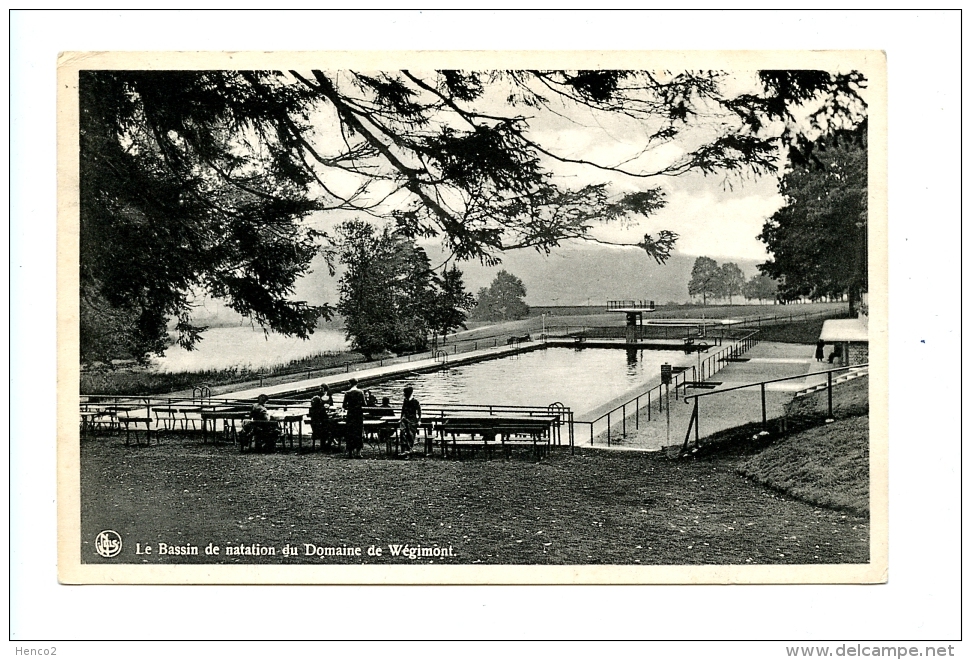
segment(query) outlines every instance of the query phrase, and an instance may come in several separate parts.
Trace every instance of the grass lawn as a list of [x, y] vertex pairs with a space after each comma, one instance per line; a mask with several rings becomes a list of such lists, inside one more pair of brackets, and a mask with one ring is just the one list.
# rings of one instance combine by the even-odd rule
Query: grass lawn
[[758, 482], [807, 502], [864, 515], [869, 514], [869, 416], [860, 416], [813, 428], [787, 437], [766, 449], [739, 466], [739, 473]]
[[[806, 321], [797, 321], [776, 325], [767, 325], [760, 328], [759, 339], [765, 341], [815, 345], [819, 339], [825, 319], [814, 319]], [[836, 314], [831, 318], [845, 318], [845, 315]]]
[[[402, 563], [414, 561], [466, 564], [812, 564], [868, 562], [869, 518], [810, 505], [741, 477], [735, 471], [744, 457], [727, 454], [684, 460], [668, 458], [665, 454], [579, 449], [574, 457], [562, 450], [539, 462], [523, 456], [490, 459], [393, 461], [375, 457], [358, 461], [321, 453], [240, 454], [227, 445], [203, 445], [196, 437], [165, 436], [160, 446], [126, 448], [118, 437], [85, 438], [81, 445], [81, 562], [144, 563]], [[281, 557], [279, 552], [287, 544], [327, 546], [413, 545], [451, 547], [455, 556], [412, 560], [388, 555], [377, 557]], [[211, 542], [222, 547], [257, 544], [276, 548], [276, 557], [203, 556], [202, 549]], [[120, 557], [106, 561], [93, 551], [95, 535], [110, 528], [122, 535], [125, 545]], [[198, 545], [201, 556], [134, 555], [136, 544]]]

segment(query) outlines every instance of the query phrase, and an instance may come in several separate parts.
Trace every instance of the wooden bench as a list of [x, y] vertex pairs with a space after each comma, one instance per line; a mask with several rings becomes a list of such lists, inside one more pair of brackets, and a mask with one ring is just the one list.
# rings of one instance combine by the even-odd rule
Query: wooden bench
[[[438, 424], [437, 429], [440, 435], [443, 458], [449, 455], [449, 445], [453, 455], [460, 458], [462, 448], [475, 451], [482, 449], [489, 453], [496, 445], [496, 432], [493, 425], [488, 418], [446, 418]], [[452, 442], [447, 441], [449, 435]]]
[[[119, 423], [123, 425], [125, 429], [125, 446], [130, 445], [130, 436], [134, 433], [136, 445], [140, 445], [138, 438], [139, 425], [144, 424], [144, 429], [146, 436], [146, 444], [151, 445], [152, 430], [151, 426], [152, 418], [148, 416], [133, 416], [119, 415], [117, 418]], [[157, 443], [159, 441], [157, 432], [156, 434]]]
[[549, 453], [551, 436], [550, 431], [557, 418], [553, 417], [532, 417], [528, 418], [501, 418], [495, 427], [500, 439], [501, 444], [507, 457], [510, 455], [511, 447], [520, 446], [531, 446], [535, 455], [539, 458]]
[[[462, 448], [474, 450], [481, 448], [488, 452], [497, 447], [501, 448], [508, 458], [514, 446], [531, 446], [537, 458], [549, 453], [550, 441], [550, 429], [557, 419], [553, 417], [465, 417], [463, 418], [445, 418], [438, 427], [442, 441], [443, 454], [447, 454], [449, 444], [458, 457]], [[450, 444], [447, 436], [451, 436]]]

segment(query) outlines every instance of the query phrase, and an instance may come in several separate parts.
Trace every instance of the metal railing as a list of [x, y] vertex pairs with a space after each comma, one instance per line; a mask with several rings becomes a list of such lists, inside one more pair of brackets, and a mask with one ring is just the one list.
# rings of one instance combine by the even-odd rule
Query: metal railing
[[[201, 424], [203, 411], [210, 413], [216, 411], [235, 413], [249, 411], [255, 400], [224, 397], [211, 398], [204, 403], [197, 398], [183, 397], [102, 395], [91, 396], [83, 396], [80, 405], [80, 412], [101, 412], [105, 417], [97, 423], [116, 432], [120, 430], [118, 422], [126, 417], [152, 418], [148, 428], [153, 432], [172, 430], [173, 426], [169, 423], [173, 418], [170, 411], [181, 410], [187, 420]], [[574, 443], [574, 412], [559, 401], [547, 406], [535, 406], [488, 404], [422, 404], [423, 419], [446, 419], [450, 416], [469, 415], [520, 417], [556, 417], [551, 438], [551, 444], [563, 445], [562, 429], [566, 427], [568, 443], [572, 450]], [[308, 410], [312, 393], [306, 393], [306, 399], [270, 398], [266, 405], [271, 410], [286, 412]], [[401, 402], [394, 402], [391, 409], [400, 410]], [[164, 409], [167, 416], [163, 418], [154, 413]], [[192, 431], [203, 431], [193, 425]], [[213, 432], [222, 429], [216, 427], [214, 421]], [[188, 417], [186, 413], [192, 413], [194, 417]]]
[[[639, 430], [641, 402], [646, 399], [647, 421], [653, 421], [653, 402], [658, 402], [658, 415], [663, 411], [663, 393], [665, 387], [672, 387], [677, 401], [679, 397], [679, 388], [685, 388], [686, 384], [698, 381], [702, 370], [710, 377], [726, 364], [740, 356], [758, 343], [758, 331], [754, 330], [741, 338], [736, 343], [724, 347], [697, 365], [679, 367], [673, 372], [670, 386], [660, 383], [592, 420], [574, 422], [578, 424], [587, 424], [589, 428], [591, 446], [595, 441], [595, 427], [597, 423], [606, 420], [606, 445], [611, 447], [612, 439], [612, 418], [619, 413], [621, 420], [620, 434], [624, 438], [627, 434], [627, 416], [628, 407], [634, 407], [634, 428]], [[692, 377], [690, 381], [686, 378], [689, 371]]]
[[629, 309], [635, 310], [643, 310], [647, 311], [655, 309], [655, 301], [635, 300], [615, 300], [607, 302], [607, 311]]
[[682, 445], [682, 452], [687, 451], [689, 440], [694, 429], [695, 447], [699, 446], [700, 440], [700, 414], [699, 402], [701, 398], [723, 394], [729, 392], [756, 387], [760, 388], [761, 416], [761, 423], [764, 430], [768, 423], [766, 399], [766, 385], [781, 382], [806, 378], [825, 374], [827, 378], [827, 410], [829, 419], [833, 417], [833, 373], [868, 370], [869, 364], [864, 364], [847, 366], [811, 373], [773, 379], [742, 385], [736, 386], [714, 391], [683, 396], [686, 404], [693, 399], [694, 405]]
[[[742, 331], [786, 323], [803, 322], [815, 319], [832, 317], [842, 315], [845, 309], [832, 309], [813, 312], [794, 312], [769, 315], [739, 316], [736, 323], [727, 326], [720, 323], [722, 319], [714, 318], [706, 320], [696, 319], [684, 319], [678, 315], [668, 314], [652, 316], [653, 321], [686, 321], [679, 324], [666, 324], [632, 326], [640, 338], [666, 339], [676, 339], [690, 337], [698, 338], [700, 330], [705, 337], [730, 338]], [[625, 338], [629, 330], [628, 326], [620, 325], [603, 326], [585, 325], [553, 325], [548, 323], [544, 333], [550, 337], [558, 337], [584, 335], [588, 338]]]

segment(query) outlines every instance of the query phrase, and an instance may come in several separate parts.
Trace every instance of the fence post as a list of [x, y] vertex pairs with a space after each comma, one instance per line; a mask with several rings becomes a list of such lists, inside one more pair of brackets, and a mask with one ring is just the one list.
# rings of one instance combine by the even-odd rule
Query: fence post
[[763, 429], [766, 425], [767, 421], [766, 400], [766, 396], [765, 383], [760, 383], [761, 397], [762, 421]]
[[695, 419], [695, 443], [696, 447], [699, 446], [699, 434], [700, 420], [699, 403], [699, 399], [697, 396], [695, 399], [694, 413]]
[[832, 371], [827, 372], [828, 400], [828, 418], [833, 419], [833, 408], [832, 385]]
[[639, 430], [639, 396], [635, 398], [635, 430]]
[[622, 437], [626, 437], [626, 402], [622, 407], [622, 413], [623, 417], [622, 422]]
[[611, 434], [610, 436], [611, 431], [610, 426], [611, 428], [610, 418], [610, 414], [608, 411], [607, 418], [607, 446], [609, 447], [610, 446]]
[[594, 424], [592, 421], [590, 424], [590, 441], [591, 447], [594, 443], [594, 431], [593, 426], [594, 428]]
[[651, 390], [649, 390], [647, 394], [648, 396], [648, 422], [652, 421], [651, 420]]

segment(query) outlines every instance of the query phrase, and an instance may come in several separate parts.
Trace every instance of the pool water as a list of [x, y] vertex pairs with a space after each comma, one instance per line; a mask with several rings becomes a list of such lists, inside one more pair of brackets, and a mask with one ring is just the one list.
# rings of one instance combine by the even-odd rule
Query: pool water
[[379, 400], [385, 395], [395, 402], [402, 400], [402, 388], [409, 383], [415, 388], [415, 398], [431, 404], [477, 404], [546, 406], [555, 402], [563, 403], [578, 414], [591, 410], [639, 386], [660, 378], [660, 365], [665, 362], [673, 363], [684, 356], [683, 351], [671, 351], [552, 347], [502, 358], [453, 367], [446, 370], [422, 374], [415, 374], [378, 384], [369, 388]]

